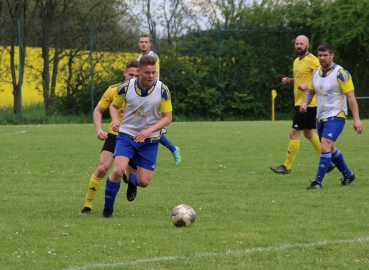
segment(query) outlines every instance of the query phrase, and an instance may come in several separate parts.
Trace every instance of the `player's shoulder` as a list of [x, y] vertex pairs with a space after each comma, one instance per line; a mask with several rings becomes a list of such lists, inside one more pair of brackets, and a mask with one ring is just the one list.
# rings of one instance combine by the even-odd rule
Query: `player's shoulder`
[[318, 59], [317, 56], [313, 55], [315, 54], [309, 53], [306, 55], [307, 59], [315, 59], [313, 60]]
[[170, 99], [170, 92], [168, 86], [166, 84], [162, 83], [161, 86], [161, 90], [162, 96], [165, 100]]
[[116, 87], [118, 95], [125, 94], [126, 92], [126, 90], [130, 83], [130, 80], [126, 80], [118, 84], [117, 89]]
[[337, 74], [337, 78], [344, 82], [349, 81], [351, 79], [351, 75], [348, 71], [343, 68], [344, 67], [339, 66], [338, 69]]
[[151, 51], [148, 53], [148, 55], [153, 57], [157, 60], [160, 58], [158, 56], [155, 52]]

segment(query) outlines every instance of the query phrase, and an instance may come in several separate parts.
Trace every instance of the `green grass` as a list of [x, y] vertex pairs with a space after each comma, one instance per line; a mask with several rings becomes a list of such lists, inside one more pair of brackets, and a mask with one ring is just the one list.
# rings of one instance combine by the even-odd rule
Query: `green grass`
[[[0, 269], [262, 269], [369, 269], [369, 202], [368, 191], [369, 169], [368, 132], [357, 136], [352, 127], [352, 120], [348, 122], [337, 143], [348, 164], [358, 177], [351, 186], [340, 187], [340, 174], [336, 169], [325, 177], [322, 190], [305, 190], [309, 180], [314, 178], [319, 157], [306, 139], [302, 138], [301, 147], [290, 175], [277, 175], [267, 167], [284, 163], [291, 121], [257, 121], [251, 122], [211, 122], [173, 123], [168, 128], [168, 138], [181, 148], [182, 164], [175, 166], [170, 152], [160, 145], [157, 168], [152, 181], [146, 189], [139, 189], [137, 199], [133, 203], [126, 202], [124, 182], [117, 197], [112, 220], [100, 218], [104, 202], [104, 183], [95, 201], [93, 210], [89, 216], [80, 216], [90, 176], [96, 167], [102, 143], [96, 139], [93, 124], [0, 126], [1, 172], [0, 235]], [[181, 203], [192, 205], [198, 218], [192, 227], [178, 228], [172, 225], [170, 216], [172, 208]], [[364, 127], [369, 127], [369, 120], [363, 120]]]

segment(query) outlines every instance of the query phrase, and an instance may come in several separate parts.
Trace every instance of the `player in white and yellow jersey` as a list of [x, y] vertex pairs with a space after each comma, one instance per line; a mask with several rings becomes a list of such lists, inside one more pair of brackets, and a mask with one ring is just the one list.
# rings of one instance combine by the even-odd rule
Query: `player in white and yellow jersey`
[[[159, 80], [159, 76], [160, 68], [159, 58], [157, 54], [151, 50], [151, 39], [150, 35], [146, 34], [141, 34], [139, 37], [139, 46], [142, 54], [138, 57], [138, 62], [143, 55], [148, 55], [154, 57], [156, 61], [156, 69], [157, 75], [156, 79]], [[173, 155], [175, 164], [178, 165], [181, 161], [180, 149], [179, 147], [174, 145], [165, 135], [162, 135], [160, 139], [160, 143], [171, 151]], [[166, 134], [166, 128], [164, 128], [162, 132], [162, 134]]]
[[[277, 173], [284, 174], [288, 174], [291, 172], [292, 166], [300, 147], [300, 136], [303, 131], [304, 136], [310, 141], [317, 154], [320, 154], [320, 142], [318, 137], [314, 130], [316, 127], [316, 99], [314, 98], [307, 108], [307, 112], [303, 114], [298, 110], [302, 102], [305, 91], [311, 78], [312, 73], [319, 65], [318, 58], [309, 52], [309, 41], [306, 36], [300, 35], [295, 39], [295, 51], [298, 57], [294, 60], [293, 67], [294, 78], [290, 78], [286, 77], [282, 78], [282, 84], [294, 84], [294, 114], [292, 126], [289, 133], [290, 138], [287, 150], [286, 159], [284, 164], [276, 166], [270, 166], [270, 169]], [[333, 162], [330, 166], [329, 171], [333, 170], [335, 166], [334, 166]]]
[[341, 185], [348, 185], [356, 179], [356, 175], [351, 171], [345, 162], [342, 154], [336, 146], [336, 141], [343, 130], [348, 112], [347, 103], [348, 102], [354, 121], [354, 128], [358, 135], [362, 133], [363, 127], [359, 115], [358, 105], [355, 96], [352, 78], [349, 72], [333, 62], [334, 54], [334, 50], [332, 45], [328, 43], [324, 43], [318, 46], [318, 58], [320, 63], [320, 67], [316, 69], [304, 97], [300, 110], [303, 114], [306, 112], [309, 104], [316, 95], [317, 101], [317, 110], [318, 132], [321, 142], [321, 153], [316, 177], [306, 189], [318, 189], [322, 188], [322, 181], [332, 160], [342, 174], [341, 181]]
[[[104, 93], [94, 110], [93, 119], [98, 139], [104, 141], [105, 141], [100, 154], [99, 164], [92, 175], [91, 175], [84, 208], [80, 212], [81, 215], [86, 215], [90, 213], [92, 209], [92, 205], [98, 191], [100, 190], [103, 178], [105, 177], [109, 169], [113, 163], [114, 158], [113, 156], [116, 139], [118, 132], [114, 131], [112, 127], [112, 123], [110, 123], [108, 133], [103, 130], [101, 125], [103, 112], [109, 107], [117, 93], [119, 83], [110, 86]], [[124, 72], [125, 81], [127, 80], [138, 77], [138, 61], [134, 60], [130, 60], [126, 65]], [[119, 111], [118, 119], [121, 120], [123, 113], [123, 106]], [[129, 167], [136, 168], [135, 164], [131, 161]]]
[[[172, 119], [172, 107], [169, 89], [160, 81], [156, 79], [156, 61], [152, 56], [141, 56], [139, 63], [139, 78], [123, 82], [117, 89], [118, 93], [110, 107], [110, 111], [112, 119], [112, 126], [115, 131], [119, 128], [114, 155], [114, 167], [106, 182], [105, 197], [105, 203], [102, 218], [111, 218], [114, 208], [114, 202], [120, 187], [121, 179], [128, 165], [130, 159], [137, 165], [137, 173], [130, 174], [128, 181], [128, 186], [126, 196], [128, 201], [133, 201], [137, 193], [137, 186], [143, 187], [147, 187], [151, 181], [156, 164], [158, 145], [162, 129], [171, 123]], [[119, 120], [119, 109], [125, 104], [122, 121]]]

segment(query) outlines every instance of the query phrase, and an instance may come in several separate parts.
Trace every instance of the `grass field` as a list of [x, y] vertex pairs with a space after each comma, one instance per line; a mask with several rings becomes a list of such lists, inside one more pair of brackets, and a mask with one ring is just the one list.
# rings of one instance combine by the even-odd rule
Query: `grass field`
[[[157, 167], [152, 183], [145, 189], [139, 189], [136, 201], [126, 202], [124, 182], [117, 197], [112, 219], [101, 219], [104, 200], [105, 183], [95, 201], [93, 210], [89, 216], [80, 216], [90, 176], [95, 169], [102, 143], [96, 139], [93, 124], [0, 126], [1, 172], [0, 235], [0, 269], [228, 269], [369, 269], [369, 205], [368, 186], [369, 134], [365, 128], [369, 126], [369, 120], [364, 120], [364, 134], [356, 135], [349, 120], [337, 144], [351, 169], [357, 174], [357, 180], [349, 186], [341, 188], [337, 168], [326, 176], [321, 190], [305, 190], [309, 180], [315, 177], [318, 157], [308, 141], [303, 139], [291, 175], [278, 175], [269, 170], [269, 166], [284, 163], [291, 121], [173, 123], [168, 128], [168, 138], [181, 148], [182, 164], [174, 166], [173, 157], [167, 149], [160, 146]], [[172, 225], [170, 216], [172, 208], [181, 203], [190, 204], [195, 210], [198, 218], [192, 227], [178, 228]]]

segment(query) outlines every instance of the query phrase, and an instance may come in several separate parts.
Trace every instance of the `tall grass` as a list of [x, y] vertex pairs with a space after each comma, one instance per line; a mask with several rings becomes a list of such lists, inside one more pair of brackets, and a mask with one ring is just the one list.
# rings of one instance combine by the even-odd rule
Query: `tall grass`
[[[269, 166], [283, 163], [287, 146], [290, 121], [255, 122], [213, 122], [173, 123], [168, 128], [168, 138], [181, 148], [182, 164], [175, 166], [170, 152], [160, 145], [157, 167], [152, 181], [146, 189], [139, 188], [136, 200], [130, 204], [125, 198], [126, 187], [123, 183], [117, 198], [112, 219], [101, 219], [104, 200], [104, 185], [97, 196], [91, 214], [87, 216], [80, 216], [90, 176], [96, 167], [102, 143], [96, 139], [93, 124], [0, 126], [1, 172], [0, 269], [368, 269], [369, 265], [369, 218], [368, 179], [369, 141], [367, 132], [357, 136], [352, 127], [352, 121], [348, 121], [338, 144], [348, 164], [358, 177], [350, 186], [340, 187], [340, 174], [336, 169], [325, 177], [322, 190], [305, 190], [309, 180], [314, 178], [319, 158], [308, 141], [302, 138], [301, 147], [290, 175], [278, 175], [269, 170]], [[178, 228], [172, 225], [170, 216], [172, 208], [181, 203], [191, 204], [197, 214], [196, 222], [190, 228]], [[369, 126], [369, 120], [364, 120], [364, 127]]]

